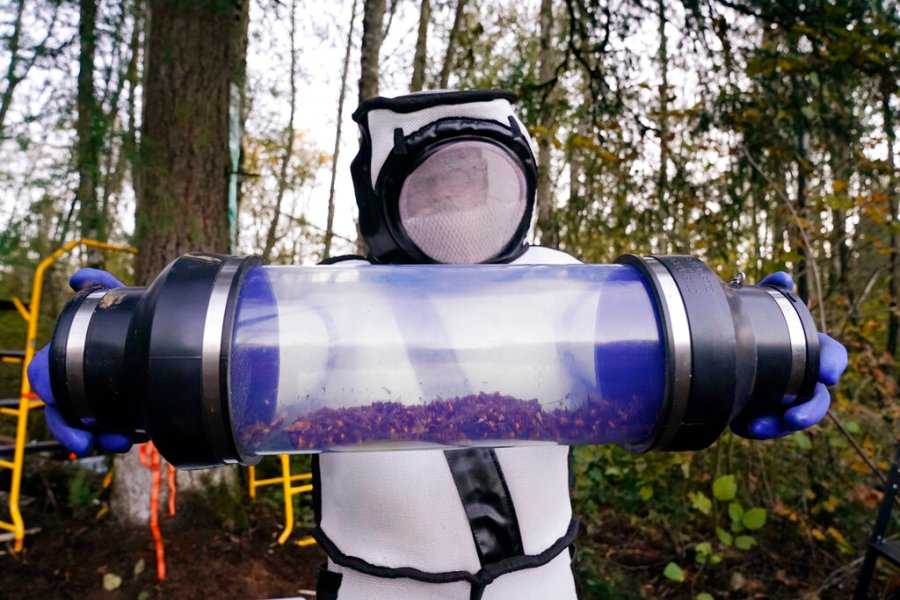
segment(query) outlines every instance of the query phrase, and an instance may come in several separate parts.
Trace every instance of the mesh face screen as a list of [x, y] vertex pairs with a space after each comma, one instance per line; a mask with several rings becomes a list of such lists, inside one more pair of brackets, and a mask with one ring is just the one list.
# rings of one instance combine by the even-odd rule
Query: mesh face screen
[[488, 260], [501, 251], [515, 234], [525, 211], [527, 190], [525, 176], [519, 164], [503, 150], [491, 144], [472, 141], [462, 141], [444, 146], [429, 157], [405, 179], [399, 198], [399, 211], [401, 222], [408, 236], [427, 256], [440, 263], [478, 263]]

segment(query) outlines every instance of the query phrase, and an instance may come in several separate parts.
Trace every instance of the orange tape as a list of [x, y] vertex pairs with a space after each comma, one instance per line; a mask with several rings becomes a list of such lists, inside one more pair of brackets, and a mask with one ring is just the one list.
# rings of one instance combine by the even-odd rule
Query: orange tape
[[170, 464], [168, 464], [168, 487], [169, 491], [168, 506], [170, 516], [174, 516], [175, 514], [176, 481], [176, 469]]
[[[158, 580], [166, 579], [166, 569], [164, 553], [164, 545], [158, 523], [158, 508], [160, 485], [160, 455], [151, 441], [141, 445], [140, 452], [140, 460], [142, 465], [152, 469], [150, 528], [154, 539], [156, 552]], [[170, 494], [169, 510], [173, 515], [174, 504]]]

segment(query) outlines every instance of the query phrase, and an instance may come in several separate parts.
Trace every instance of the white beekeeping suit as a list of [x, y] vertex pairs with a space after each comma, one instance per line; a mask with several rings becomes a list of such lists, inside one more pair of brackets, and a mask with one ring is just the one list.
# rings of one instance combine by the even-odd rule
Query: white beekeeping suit
[[[317, 538], [329, 557], [320, 577], [317, 598], [347, 600], [453, 600], [549, 598], [563, 600], [577, 598], [571, 548], [577, 529], [569, 497], [568, 447], [531, 446], [516, 448], [326, 453], [314, 464]], [[425, 93], [368, 100], [353, 114], [361, 133], [360, 150], [351, 167], [360, 214], [360, 229], [370, 249], [370, 262], [392, 264], [447, 263], [565, 264], [578, 262], [566, 253], [524, 244], [533, 211], [536, 173], [530, 139], [511, 108], [512, 94], [501, 91]], [[343, 260], [340, 265], [366, 267], [367, 260]]]

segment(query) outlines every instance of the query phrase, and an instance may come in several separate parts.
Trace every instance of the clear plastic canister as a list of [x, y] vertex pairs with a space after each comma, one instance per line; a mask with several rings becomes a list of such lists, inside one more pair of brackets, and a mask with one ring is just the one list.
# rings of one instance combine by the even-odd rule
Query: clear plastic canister
[[623, 265], [518, 266], [514, 265], [309, 266], [307, 267], [256, 266], [246, 275], [239, 293], [233, 331], [229, 378], [231, 425], [240, 451], [244, 456], [304, 452], [510, 445], [532, 443], [640, 445], [652, 435], [662, 408], [666, 382], [666, 355], [660, 321], [649, 287], [637, 269]]
[[148, 288], [87, 289], [70, 298], [59, 315], [48, 353], [51, 384], [59, 413], [73, 427], [152, 440], [170, 463], [187, 469], [254, 460], [271, 453], [539, 444], [619, 444], [636, 451], [701, 449], [712, 443], [738, 414], [764, 414], [812, 397], [819, 373], [819, 344], [814, 320], [800, 298], [785, 288], [724, 283], [698, 259], [688, 256], [621, 256], [615, 265], [467, 265], [264, 267], [258, 258], [188, 253], [172, 262]]

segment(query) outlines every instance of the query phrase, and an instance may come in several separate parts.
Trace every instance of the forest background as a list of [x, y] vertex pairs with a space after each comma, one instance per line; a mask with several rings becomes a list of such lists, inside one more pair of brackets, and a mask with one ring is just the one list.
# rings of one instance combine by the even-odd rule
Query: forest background
[[[48, 273], [40, 346], [68, 293], [65, 280], [80, 265], [104, 266], [127, 282], [147, 282], [177, 253], [200, 250], [261, 254], [274, 263], [299, 264], [358, 250], [348, 165], [356, 146], [350, 114], [359, 99], [423, 89], [508, 88], [520, 94], [520, 114], [537, 144], [540, 173], [534, 242], [563, 249], [589, 262], [607, 262], [623, 253], [693, 253], [727, 279], [742, 270], [752, 282], [775, 270], [790, 270], [822, 328], [850, 349], [850, 370], [833, 393], [832, 413], [821, 426], [774, 442], [749, 443], [729, 434], [704, 453], [630, 455], [613, 447], [583, 447], [574, 452], [574, 503], [582, 523], [577, 561], [587, 597], [844, 597], [856, 574], [881, 495], [871, 465], [885, 470], [897, 435], [900, 326], [900, 227], [896, 136], [900, 66], [900, 9], [889, 1], [665, 0], [351, 0], [326, 4], [297, 0], [110, 1], [6, 0], [0, 8], [0, 299], [26, 295], [37, 262], [68, 241], [84, 237], [138, 246], [138, 257], [84, 251], [64, 259]], [[19, 347], [25, 335], [18, 315], [0, 312], [0, 347]], [[19, 388], [16, 368], [0, 371], [0, 396], [13, 397]], [[178, 87], [174, 69], [194, 85]], [[898, 585], [885, 570], [882, 588]], [[43, 431], [38, 417], [30, 428], [38, 438]]]

